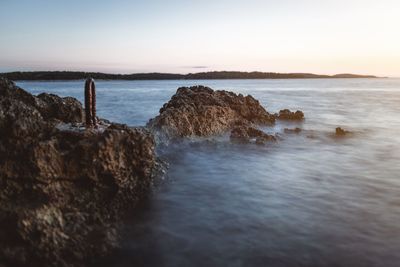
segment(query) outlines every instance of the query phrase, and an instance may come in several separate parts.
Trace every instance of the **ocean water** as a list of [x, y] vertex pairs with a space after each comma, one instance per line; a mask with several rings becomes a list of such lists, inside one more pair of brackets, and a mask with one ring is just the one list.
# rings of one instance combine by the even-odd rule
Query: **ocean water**
[[[380, 266], [391, 267], [400, 266], [400, 79], [298, 79], [290, 80], [122, 81], [97, 81], [97, 114], [110, 120], [131, 125], [144, 125], [152, 117], [157, 115], [160, 107], [173, 95], [178, 87], [201, 84], [217, 89], [223, 89], [254, 95], [270, 113], [285, 108], [304, 110], [306, 120], [301, 123], [278, 123], [273, 127], [265, 127], [264, 131], [281, 134], [278, 143], [263, 146], [230, 143], [228, 136], [191, 140], [159, 150], [159, 155], [170, 163], [166, 179], [132, 211], [127, 214], [121, 248], [98, 264], [106, 266]], [[17, 82], [20, 86], [35, 94], [46, 92], [83, 99], [83, 81], [60, 82]], [[354, 133], [345, 138], [334, 138], [332, 134], [338, 125]], [[283, 128], [303, 128], [301, 134], [285, 134]]]

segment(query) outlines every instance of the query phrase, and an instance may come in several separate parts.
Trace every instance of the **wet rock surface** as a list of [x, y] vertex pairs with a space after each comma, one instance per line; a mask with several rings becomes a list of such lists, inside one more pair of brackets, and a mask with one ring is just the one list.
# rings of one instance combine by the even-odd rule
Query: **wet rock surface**
[[102, 123], [98, 129], [85, 129], [83, 125], [82, 104], [74, 98], [61, 98], [55, 95], [43, 94], [36, 97], [19, 88], [9, 81], [0, 78], [0, 230], [0, 265], [11, 266], [29, 266], [33, 261], [36, 265], [71, 266], [84, 265], [90, 260], [105, 254], [108, 250], [116, 245], [118, 237], [115, 223], [123, 210], [133, 205], [134, 201], [147, 191], [152, 181], [152, 176], [156, 162], [154, 137], [144, 128], [130, 128], [124, 125]]
[[275, 118], [279, 120], [280, 120], [299, 121], [304, 120], [304, 114], [302, 111], [298, 110], [295, 112], [293, 112], [288, 109], [282, 109], [284, 110], [280, 110], [279, 113], [274, 114]]
[[202, 86], [196, 86], [192, 87], [183, 87], [179, 88], [174, 96], [160, 110], [160, 114], [149, 122], [147, 126], [154, 132], [160, 133], [168, 138], [199, 136], [208, 136], [221, 134], [230, 130], [239, 125], [268, 124], [273, 124], [275, 121], [275, 117], [264, 109], [256, 99], [249, 95], [245, 96], [226, 91], [215, 91], [210, 88]]

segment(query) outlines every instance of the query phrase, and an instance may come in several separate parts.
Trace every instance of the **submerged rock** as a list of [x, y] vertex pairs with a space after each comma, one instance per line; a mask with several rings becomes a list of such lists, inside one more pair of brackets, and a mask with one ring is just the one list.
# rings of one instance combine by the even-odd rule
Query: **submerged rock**
[[34, 96], [4, 79], [0, 79], [0, 226], [2, 230], [0, 234], [0, 265], [10, 266], [31, 264], [60, 266], [80, 265], [105, 253], [116, 244], [117, 236], [114, 225], [122, 210], [132, 205], [136, 199], [149, 189], [156, 161], [154, 137], [147, 130], [140, 128], [130, 128], [124, 125], [102, 123], [98, 129], [85, 130], [83, 126], [82, 105], [75, 98], [61, 98], [55, 95], [45, 94]]
[[210, 88], [202, 86], [196, 86], [192, 87], [183, 87], [179, 88], [171, 100], [162, 107], [158, 116], [148, 122], [147, 126], [152, 130], [162, 134], [168, 138], [198, 136], [209, 136], [223, 133], [238, 125], [265, 124], [273, 124], [275, 120], [274, 116], [269, 113], [260, 105], [259, 101], [249, 95], [245, 96], [226, 91], [215, 91]]
[[230, 140], [238, 142], [250, 143], [254, 138], [256, 144], [263, 144], [267, 142], [276, 141], [276, 140], [275, 136], [271, 135], [269, 135], [260, 130], [250, 126], [238, 126], [231, 130]]
[[299, 120], [304, 120], [304, 114], [302, 111], [298, 110], [295, 112], [293, 112], [288, 109], [282, 109], [284, 110], [280, 110], [279, 113], [274, 115], [277, 118], [275, 119], [284, 120], [296, 120], [301, 121]]
[[284, 133], [291, 134], [299, 134], [302, 130], [301, 128], [297, 127], [293, 129], [287, 128], [284, 129]]

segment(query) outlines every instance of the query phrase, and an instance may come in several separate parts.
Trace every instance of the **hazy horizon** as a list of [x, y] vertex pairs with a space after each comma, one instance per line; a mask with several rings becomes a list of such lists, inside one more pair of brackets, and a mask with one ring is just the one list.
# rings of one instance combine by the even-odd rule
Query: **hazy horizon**
[[285, 0], [280, 2], [255, 0], [245, 1], [203, 1], [191, 2], [180, 0], [169, 1], [167, 6], [164, 1], [154, 0], [144, 2], [123, 0], [113, 1], [70, 1], [66, 2], [45, 0], [31, 1], [14, 1], [6, 0], [0, 3], [0, 72], [19, 71], [89, 71], [111, 73], [142, 73], [155, 72], [180, 74], [213, 71], [255, 71], [266, 72], [331, 74], [346, 73], [395, 77], [400, 77], [400, 36], [396, 34], [400, 19], [398, 15], [400, 3], [393, 0], [374, 1], [344, 0], [335, 1], [331, 0], [316, 4], [310, 0], [293, 1]]
[[293, 72], [286, 72], [264, 71], [260, 71], [256, 70], [252, 71], [246, 71], [226, 70], [222, 70], [218, 71], [214, 70], [201, 71], [185, 72], [177, 73], [179, 72], [170, 72], [172, 73], [164, 72], [151, 71], [145, 72], [106, 72], [86, 70], [28, 70], [9, 70], [11, 71], [0, 72], [1, 73], [25, 72], [79, 72], [96, 73], [116, 75], [124, 75], [147, 74], [168, 74], [185, 75], [202, 73], [217, 72], [234, 72], [249, 73], [256, 72], [265, 73], [288, 74], [302, 74], [325, 75], [331, 75], [329, 76], [338, 75], [344, 75], [348, 74], [352, 75], [371, 76], [376, 76], [376, 78], [400, 78], [400, 77], [390, 76], [381, 76], [368, 73], [367, 74], [361, 73], [335, 73], [331, 74], [321, 73], [315, 73]]

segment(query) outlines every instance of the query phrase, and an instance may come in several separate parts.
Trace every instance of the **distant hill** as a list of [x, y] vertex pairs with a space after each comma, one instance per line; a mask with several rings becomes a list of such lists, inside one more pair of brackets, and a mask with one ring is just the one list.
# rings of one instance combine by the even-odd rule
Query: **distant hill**
[[368, 75], [343, 74], [331, 75], [320, 75], [308, 73], [285, 73], [263, 72], [249, 72], [227, 71], [219, 71], [195, 73], [183, 74], [155, 73], [120, 74], [111, 74], [95, 72], [56, 71], [37, 71], [33, 72], [16, 72], [0, 73], [0, 77], [4, 77], [14, 81], [21, 80], [79, 80], [91, 77], [95, 79], [114, 80], [175, 80], [216, 79], [305, 79], [328, 78], [377, 78], [376, 76]]
[[352, 74], [335, 74], [337, 75], [333, 75], [332, 78], [361, 78], [359, 77], [366, 78], [377, 78], [376, 76], [368, 75], [365, 76]]

